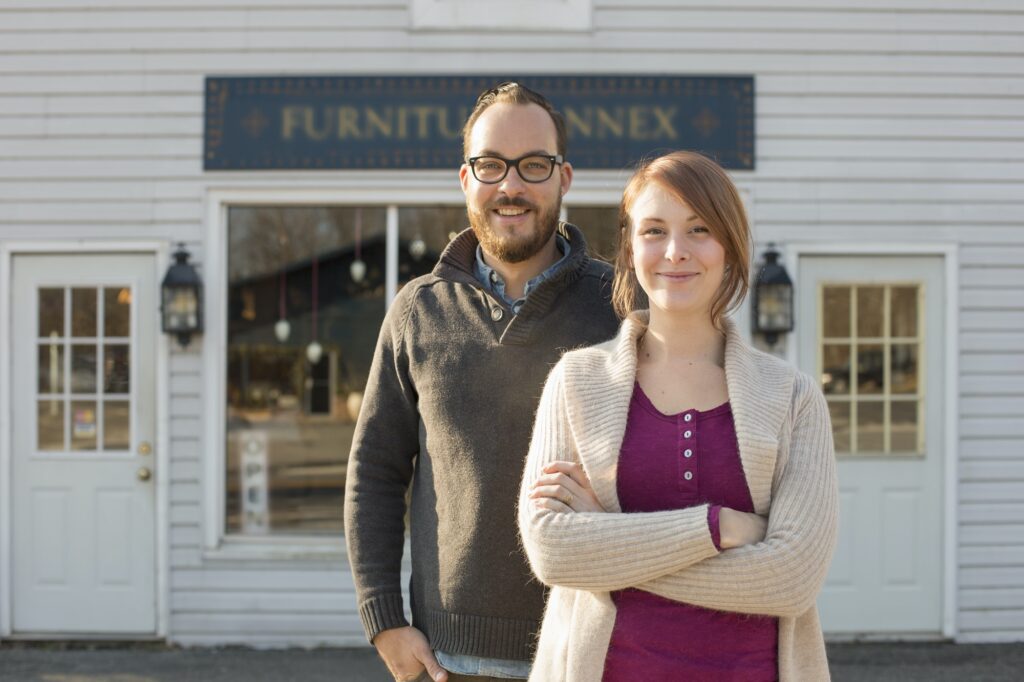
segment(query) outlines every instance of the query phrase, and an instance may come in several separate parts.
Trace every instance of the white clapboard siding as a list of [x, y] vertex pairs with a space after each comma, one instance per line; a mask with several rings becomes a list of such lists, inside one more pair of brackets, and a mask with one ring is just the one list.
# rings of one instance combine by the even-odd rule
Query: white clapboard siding
[[[757, 170], [736, 175], [750, 196], [758, 242], [949, 243], [959, 244], [960, 375], [946, 381], [959, 392], [957, 628], [961, 641], [1024, 640], [1024, 169], [1024, 7], [1019, 0], [726, 0], [595, 0], [592, 32], [410, 31], [408, 2], [360, 0], [213, 0], [204, 4], [179, 0], [0, 0], [0, 240], [90, 238], [183, 240], [202, 267], [205, 241], [218, 227], [205, 224], [207, 188], [395, 188], [448, 192], [453, 181], [449, 173], [339, 172], [202, 173], [203, 80], [206, 75], [415, 74], [507, 73], [602, 74], [755, 74], [757, 81]], [[207, 443], [204, 404], [213, 388], [204, 374], [200, 342], [182, 350], [172, 342], [169, 366], [169, 481], [170, 639], [186, 645], [316, 646], [365, 644], [342, 548], [325, 557], [243, 560], [203, 547], [205, 462], [223, 460], [222, 445]], [[577, 187], [611, 187], [608, 203], [614, 203], [622, 174], [590, 178], [579, 170]]]

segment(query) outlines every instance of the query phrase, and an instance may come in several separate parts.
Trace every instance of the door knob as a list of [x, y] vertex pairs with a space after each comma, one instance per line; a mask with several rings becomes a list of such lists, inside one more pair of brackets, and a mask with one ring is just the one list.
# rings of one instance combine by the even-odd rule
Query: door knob
[[144, 441], [139, 444], [138, 449], [138, 454], [143, 455], [149, 455], [152, 450], [151, 443]]
[[137, 478], [142, 481], [147, 481], [150, 479], [152, 474], [150, 469], [145, 467], [137, 469]]

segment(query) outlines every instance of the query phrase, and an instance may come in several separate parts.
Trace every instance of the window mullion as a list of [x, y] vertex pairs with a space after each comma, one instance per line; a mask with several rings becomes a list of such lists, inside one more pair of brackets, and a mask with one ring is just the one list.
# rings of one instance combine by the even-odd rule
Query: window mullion
[[851, 454], [858, 452], [858, 398], [859, 364], [858, 331], [856, 314], [858, 302], [857, 286], [850, 286], [850, 369], [851, 374], [850, 385], [850, 400], [851, 404], [850, 415], [851, 424], [850, 443], [850, 450]]
[[883, 396], [883, 453], [891, 454], [891, 373], [890, 369], [891, 359], [891, 323], [890, 319], [891, 305], [891, 286], [887, 284], [883, 289], [883, 323], [882, 327], [883, 343]]
[[385, 271], [385, 309], [389, 308], [397, 292], [398, 276], [399, 226], [399, 211], [397, 205], [389, 205], [386, 210]]

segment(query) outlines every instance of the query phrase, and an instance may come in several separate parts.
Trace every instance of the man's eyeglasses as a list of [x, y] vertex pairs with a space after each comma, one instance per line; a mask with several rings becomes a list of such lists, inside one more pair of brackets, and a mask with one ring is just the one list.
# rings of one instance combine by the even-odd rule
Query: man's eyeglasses
[[487, 184], [495, 184], [501, 182], [507, 175], [510, 168], [515, 167], [521, 179], [528, 183], [539, 183], [544, 182], [552, 176], [555, 166], [563, 163], [563, 155], [528, 155], [515, 159], [507, 159], [497, 156], [479, 156], [467, 158], [466, 162], [470, 167], [475, 178], [480, 182]]

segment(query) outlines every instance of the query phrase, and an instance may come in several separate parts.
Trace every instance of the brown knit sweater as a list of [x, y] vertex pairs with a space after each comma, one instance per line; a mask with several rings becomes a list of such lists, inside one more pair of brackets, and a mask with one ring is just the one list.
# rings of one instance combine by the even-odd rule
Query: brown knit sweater
[[[764, 542], [718, 552], [709, 536], [706, 505], [665, 512], [622, 514], [616, 493], [616, 465], [624, 433], [636, 372], [636, 342], [647, 326], [646, 312], [628, 317], [616, 338], [597, 347], [568, 353], [551, 373], [542, 396], [520, 494], [519, 527], [531, 565], [539, 579], [552, 587], [531, 678], [539, 682], [599, 682], [616, 615], [609, 592], [632, 586], [681, 602], [712, 609], [779, 616], [778, 662], [781, 682], [819, 682], [830, 678], [815, 603], [830, 563], [838, 526], [836, 470], [827, 405], [814, 380], [777, 359], [748, 347], [730, 322], [726, 333], [725, 372], [742, 465], [756, 512], [770, 518]], [[578, 458], [607, 513], [557, 513], [534, 507], [526, 496], [547, 462]]]
[[530, 293], [518, 314], [485, 292], [473, 273], [477, 240], [467, 229], [449, 245], [432, 273], [406, 284], [389, 309], [379, 337], [349, 458], [345, 503], [346, 538], [361, 618], [369, 640], [382, 630], [408, 624], [403, 613], [400, 572], [405, 530], [407, 488], [412, 484], [409, 529], [412, 553], [411, 608], [414, 625], [425, 632], [433, 648], [450, 653], [529, 661], [543, 609], [544, 588], [533, 578], [517, 539], [515, 504], [536, 408], [546, 376], [565, 350], [604, 341], [614, 335], [618, 322], [610, 306], [611, 267], [588, 258], [582, 232], [570, 225], [560, 226], [571, 247], [568, 262]]

